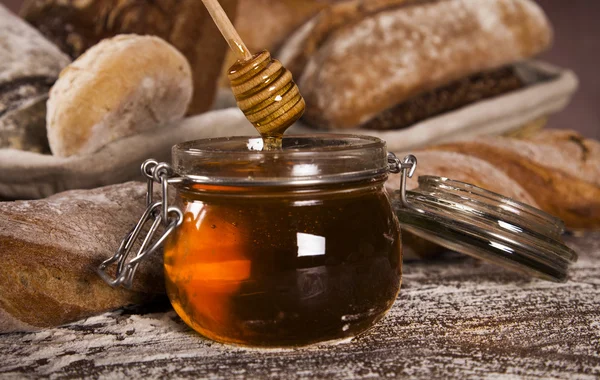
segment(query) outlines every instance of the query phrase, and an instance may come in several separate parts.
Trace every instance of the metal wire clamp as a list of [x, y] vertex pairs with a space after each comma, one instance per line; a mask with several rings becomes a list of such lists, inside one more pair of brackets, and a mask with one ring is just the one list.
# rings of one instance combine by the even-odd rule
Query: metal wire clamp
[[[137, 223], [125, 237], [114, 255], [100, 264], [97, 271], [103, 280], [113, 287], [123, 285], [126, 289], [131, 287], [133, 278], [141, 260], [158, 249], [165, 240], [183, 221], [183, 214], [177, 207], [168, 205], [168, 184], [173, 172], [170, 166], [166, 163], [159, 163], [155, 160], [149, 159], [144, 162], [141, 167], [142, 175], [147, 179], [146, 209]], [[153, 202], [153, 186], [154, 182], [160, 183], [162, 190], [162, 200]], [[138, 239], [142, 240], [134, 258], [127, 262], [128, 257]], [[114, 279], [107, 273], [107, 269], [116, 262], [116, 270]], [[162, 222], [165, 230], [155, 240], [154, 238]], [[151, 224], [145, 237], [142, 232], [147, 223]]]
[[411, 206], [408, 202], [406, 196], [406, 189], [407, 177], [412, 178], [417, 166], [417, 158], [413, 155], [409, 155], [405, 156], [403, 160], [398, 159], [394, 153], [388, 152], [387, 157], [388, 162], [389, 172], [394, 174], [401, 173], [400, 184], [400, 191], [399, 189], [401, 203], [403, 207], [410, 208]]

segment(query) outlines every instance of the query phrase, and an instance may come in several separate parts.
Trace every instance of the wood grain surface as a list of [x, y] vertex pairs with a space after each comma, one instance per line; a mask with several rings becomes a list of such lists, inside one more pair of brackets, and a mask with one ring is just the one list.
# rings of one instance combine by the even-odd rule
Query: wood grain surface
[[450, 255], [437, 261], [405, 263], [401, 293], [388, 316], [371, 331], [348, 342], [297, 349], [257, 350], [221, 345], [200, 337], [183, 324], [166, 302], [108, 313], [62, 327], [37, 332], [0, 335], [0, 378], [48, 377], [55, 378], [85, 377], [90, 378], [204, 378], [219, 379], [254, 378], [334, 378], [355, 379], [384, 377], [445, 378], [505, 378], [526, 377], [590, 379], [600, 377], [600, 232], [576, 238], [568, 237], [569, 244], [580, 253], [580, 260], [573, 268], [569, 283], [557, 284], [530, 279], [472, 259]]

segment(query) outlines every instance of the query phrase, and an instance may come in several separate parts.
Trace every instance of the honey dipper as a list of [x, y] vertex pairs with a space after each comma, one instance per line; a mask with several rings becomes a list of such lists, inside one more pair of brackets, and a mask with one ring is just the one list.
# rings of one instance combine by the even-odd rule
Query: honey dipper
[[280, 149], [283, 134], [290, 126], [302, 116], [305, 108], [305, 103], [289, 71], [283, 67], [281, 63], [271, 57], [270, 53], [266, 50], [254, 55], [249, 51], [217, 0], [202, 0], [218, 28], [238, 58], [237, 62], [229, 69], [228, 76], [238, 106], [262, 136], [265, 150]]

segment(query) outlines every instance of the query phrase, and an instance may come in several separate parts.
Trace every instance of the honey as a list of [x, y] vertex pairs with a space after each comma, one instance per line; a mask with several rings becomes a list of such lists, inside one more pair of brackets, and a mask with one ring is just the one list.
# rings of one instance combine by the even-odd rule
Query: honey
[[351, 337], [373, 325], [392, 305], [399, 290], [401, 273], [401, 246], [398, 227], [381, 181], [342, 185], [291, 191], [273, 191], [268, 189], [194, 186], [179, 191], [180, 207], [184, 214], [183, 223], [165, 246], [165, 274], [168, 294], [175, 309], [185, 322], [201, 334], [217, 341], [254, 346], [294, 346]]

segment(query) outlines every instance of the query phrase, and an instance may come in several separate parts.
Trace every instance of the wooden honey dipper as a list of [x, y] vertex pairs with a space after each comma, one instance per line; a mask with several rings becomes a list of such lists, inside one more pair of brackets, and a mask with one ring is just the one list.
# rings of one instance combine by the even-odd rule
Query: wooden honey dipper
[[229, 69], [228, 75], [238, 106], [262, 136], [264, 149], [268, 150], [281, 148], [282, 137], [287, 128], [301, 117], [305, 109], [305, 103], [289, 71], [278, 61], [272, 58], [269, 52], [265, 50], [255, 55], [251, 54], [217, 0], [202, 0], [218, 28], [238, 58], [237, 62]]

